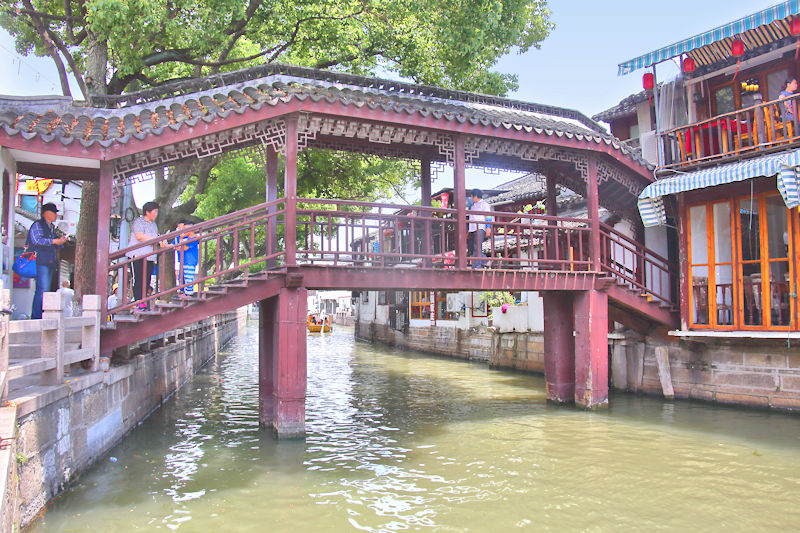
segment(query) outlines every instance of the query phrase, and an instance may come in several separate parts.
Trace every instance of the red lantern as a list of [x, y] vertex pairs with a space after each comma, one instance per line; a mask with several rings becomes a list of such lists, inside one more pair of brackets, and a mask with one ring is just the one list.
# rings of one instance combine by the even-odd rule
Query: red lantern
[[648, 91], [653, 89], [654, 87], [654, 77], [653, 73], [647, 73], [643, 74], [643, 78], [642, 80], [643, 84], [643, 88]]
[[731, 45], [731, 52], [732, 56], [737, 57], [741, 57], [744, 53], [744, 43], [741, 39], [737, 37], [733, 41]]
[[691, 73], [695, 71], [696, 67], [695, 62], [693, 58], [687, 56], [683, 61], [683, 72], [686, 73]]
[[737, 64], [735, 72], [732, 80], [735, 80], [738, 74], [740, 59], [744, 54], [744, 43], [738, 36], [731, 42], [731, 52], [732, 56], [737, 58]]
[[790, 25], [790, 31], [791, 35], [796, 37], [800, 36], [800, 17], [795, 17], [791, 20]]
[[[793, 17], [790, 23], [790, 29], [791, 35], [796, 37], [800, 37], [800, 17]], [[800, 39], [798, 39], [797, 44], [795, 56], [796, 61], [800, 52]]]

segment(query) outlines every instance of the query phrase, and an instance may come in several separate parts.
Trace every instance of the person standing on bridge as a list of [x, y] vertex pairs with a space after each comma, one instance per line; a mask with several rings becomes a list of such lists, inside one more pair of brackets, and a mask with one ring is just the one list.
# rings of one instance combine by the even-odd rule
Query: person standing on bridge
[[[131, 263], [133, 279], [133, 297], [135, 302], [144, 299], [156, 264], [155, 247], [151, 245], [132, 249], [127, 252], [126, 256], [135, 260]], [[135, 246], [142, 242], [158, 237], [159, 233], [155, 221], [157, 217], [159, 205], [155, 202], [149, 201], [144, 204], [142, 209], [143, 213], [132, 222], [128, 247]], [[147, 304], [141, 303], [136, 307], [139, 311], [147, 308]]]
[[191, 296], [194, 291], [194, 281], [197, 273], [199, 262], [199, 242], [196, 234], [188, 225], [188, 221], [182, 218], [177, 225], [176, 230], [186, 230], [173, 240], [172, 244], [176, 246], [175, 250], [175, 280], [178, 285], [189, 284], [189, 285], [177, 291], [180, 295]]
[[[467, 252], [469, 257], [475, 257], [484, 258], [486, 257], [482, 250], [482, 244], [490, 231], [490, 227], [487, 223], [487, 215], [479, 214], [469, 214], [468, 241], [468, 248]], [[491, 210], [490, 206], [483, 198], [483, 194], [481, 190], [476, 188], [471, 192], [472, 206], [469, 211], [486, 212]], [[478, 260], [472, 260], [472, 268], [482, 268], [485, 262]]]
[[57, 207], [52, 203], [45, 203], [41, 209], [41, 218], [33, 222], [29, 230], [26, 243], [26, 249], [36, 252], [36, 284], [32, 306], [31, 319], [42, 319], [43, 293], [51, 290], [52, 278], [58, 263], [57, 258], [56, 248], [62, 246], [68, 239], [64, 236], [56, 238], [53, 231], [53, 225], [58, 213]]

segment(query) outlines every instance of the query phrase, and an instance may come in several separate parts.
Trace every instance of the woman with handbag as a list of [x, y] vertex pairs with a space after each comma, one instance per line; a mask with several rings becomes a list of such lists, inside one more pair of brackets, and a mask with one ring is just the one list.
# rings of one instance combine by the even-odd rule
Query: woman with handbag
[[61, 246], [67, 241], [66, 237], [56, 238], [53, 231], [53, 224], [57, 217], [57, 207], [52, 203], [45, 203], [41, 209], [41, 218], [33, 222], [29, 230], [26, 242], [26, 250], [36, 252], [36, 284], [31, 313], [31, 319], [42, 319], [42, 307], [43, 293], [51, 290], [52, 278], [58, 263], [57, 258], [56, 248]]

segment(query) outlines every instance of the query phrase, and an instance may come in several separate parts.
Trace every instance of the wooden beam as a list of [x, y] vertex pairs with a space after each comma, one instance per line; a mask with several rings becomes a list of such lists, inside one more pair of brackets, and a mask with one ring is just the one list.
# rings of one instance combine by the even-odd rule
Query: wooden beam
[[591, 261], [591, 270], [595, 272], [600, 272], [601, 268], [600, 222], [599, 215], [599, 196], [598, 185], [597, 162], [594, 156], [588, 156], [588, 167], [586, 191], [587, 214], [590, 222], [590, 235], [589, 250]]
[[17, 162], [17, 172], [31, 177], [53, 179], [58, 179], [64, 181], [97, 181], [100, 176], [100, 169], [96, 168], [74, 167], [62, 165], [55, 165], [32, 162]]
[[108, 291], [110, 232], [109, 224], [111, 212], [113, 177], [114, 165], [113, 161], [100, 161], [99, 192], [97, 216], [97, 226], [98, 230], [95, 271], [95, 282], [94, 293], [100, 296], [101, 317], [106, 318]]
[[288, 268], [296, 265], [296, 221], [297, 199], [297, 166], [298, 144], [298, 126], [299, 116], [294, 115], [286, 118], [286, 139], [284, 185], [286, 201], [285, 228], [285, 263]]
[[[268, 203], [278, 198], [278, 153], [271, 147], [266, 147], [266, 202]], [[273, 216], [268, 226], [268, 233], [265, 237], [266, 239], [266, 251], [267, 255], [277, 249], [277, 221]], [[266, 269], [272, 269], [276, 266], [276, 259], [272, 259], [267, 262]], [[277, 205], [273, 205], [268, 207], [267, 213], [275, 213], [277, 210]]]
[[467, 248], [467, 227], [466, 204], [465, 171], [466, 160], [465, 153], [465, 138], [460, 135], [455, 135], [454, 174], [454, 201], [457, 212], [456, 223], [456, 264], [458, 269], [465, 269], [467, 266], [466, 262]]

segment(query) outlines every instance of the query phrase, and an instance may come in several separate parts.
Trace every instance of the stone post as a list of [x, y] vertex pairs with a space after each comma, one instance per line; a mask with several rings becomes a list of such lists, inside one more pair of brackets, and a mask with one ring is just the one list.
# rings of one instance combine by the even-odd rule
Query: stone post
[[7, 375], [8, 367], [10, 330], [9, 323], [9, 314], [5, 311], [9, 309], [10, 301], [10, 291], [3, 288], [3, 283], [0, 279], [0, 406], [4, 406], [7, 400], [8, 382]]
[[61, 293], [47, 292], [43, 295], [43, 321], [50, 322], [54, 321], [53, 326], [42, 327], [42, 347], [41, 354], [42, 358], [53, 358], [55, 363], [54, 368], [41, 373], [41, 385], [58, 385], [64, 382], [64, 366], [63, 362], [64, 342], [63, 310]]
[[576, 291], [574, 298], [575, 358], [575, 403], [579, 406], [589, 409], [608, 405], [608, 301], [606, 293], [598, 290]]
[[84, 349], [91, 349], [92, 357], [89, 370], [97, 372], [99, 363], [101, 314], [102, 310], [101, 299], [99, 295], [84, 295], [82, 300], [83, 314], [83, 318], [92, 318], [92, 325], [83, 325], [81, 347]]

